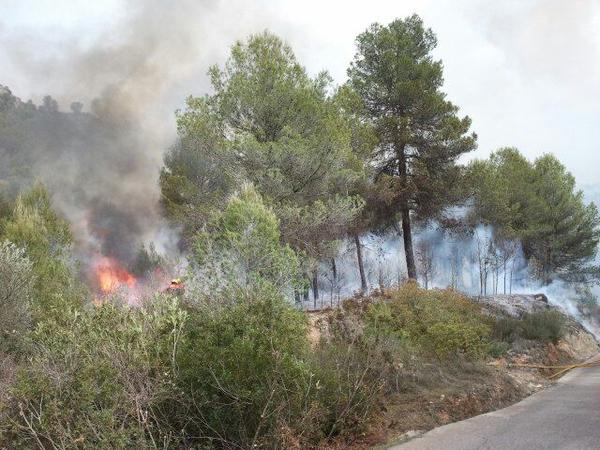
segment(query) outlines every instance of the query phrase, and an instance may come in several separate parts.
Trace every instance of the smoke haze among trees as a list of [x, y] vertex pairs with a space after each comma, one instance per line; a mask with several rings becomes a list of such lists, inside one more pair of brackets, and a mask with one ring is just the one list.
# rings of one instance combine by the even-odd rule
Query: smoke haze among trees
[[[444, 92], [444, 64], [435, 54], [437, 38], [418, 15], [370, 26], [356, 38], [356, 54], [348, 64], [348, 82], [337, 85], [326, 71], [311, 74], [286, 40], [266, 30], [233, 42], [227, 59], [210, 61], [210, 84], [191, 94], [175, 115], [176, 125], [168, 133], [154, 114], [166, 83], [186, 73], [180, 51], [192, 43], [185, 32], [188, 18], [175, 8], [162, 18], [150, 9], [162, 2], [152, 1], [128, 14], [117, 40], [97, 43], [75, 55], [71, 82], [75, 93], [89, 82], [95, 92], [93, 102], [73, 101], [68, 108], [49, 94], [39, 103], [17, 98], [8, 87], [0, 86], [0, 306], [4, 315], [0, 323], [0, 441], [21, 448], [339, 448], [360, 437], [391, 399], [425, 401], [421, 394], [474, 374], [497, 381], [484, 362], [506, 355], [513, 342], [525, 337], [533, 345], [558, 344], [567, 319], [544, 302], [531, 300], [531, 311], [518, 318], [489, 316], [472, 298], [533, 289], [559, 293], [549, 299], [593, 329], [600, 311], [594, 292], [600, 280], [597, 259], [600, 219], [597, 207], [586, 199], [566, 167], [550, 153], [530, 161], [516, 148], [503, 148], [466, 164], [462, 157], [477, 147], [470, 120]], [[340, 306], [322, 315], [324, 329], [317, 328], [304, 310]], [[156, 38], [163, 27], [174, 33], [168, 43]], [[172, 259], [182, 256], [187, 265], [176, 265]], [[487, 393], [498, 386], [482, 383]]]

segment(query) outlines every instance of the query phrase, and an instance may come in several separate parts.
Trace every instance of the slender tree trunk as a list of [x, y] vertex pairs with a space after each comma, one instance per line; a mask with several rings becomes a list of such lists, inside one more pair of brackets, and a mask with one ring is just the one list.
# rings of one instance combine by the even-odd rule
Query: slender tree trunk
[[337, 269], [336, 262], [335, 258], [331, 258], [332, 280], [333, 279], [334, 284], [337, 284]]
[[332, 308], [334, 293], [336, 292], [337, 288], [337, 269], [336, 262], [335, 258], [331, 258], [332, 279], [332, 286], [330, 300], [330, 305]]
[[308, 302], [309, 300], [309, 289], [308, 284], [309, 278], [307, 273], [306, 276], [306, 282], [303, 287], [303, 294], [304, 302]]
[[318, 269], [315, 269], [313, 273], [312, 284], [313, 293], [314, 307], [316, 310], [317, 306], [317, 300], [319, 299], [318, 280]]
[[494, 290], [494, 294], [496, 295], [498, 294], [499, 276], [499, 267], [500, 266], [496, 265], [495, 270], [495, 279]]
[[484, 274], [484, 296], [487, 296], [487, 289], [488, 275], [487, 270]]
[[480, 296], [483, 296], [484, 294], [484, 275], [483, 266], [480, 258], [479, 260], [479, 271], [480, 291]]
[[506, 257], [503, 262], [503, 292], [505, 296], [506, 294], [506, 280], [507, 276], [506, 271], [507, 262]]
[[362, 253], [362, 249], [361, 245], [360, 238], [358, 234], [354, 234], [354, 239], [356, 247], [357, 259], [360, 276], [361, 284], [361, 289], [365, 294], [367, 291], [367, 284], [364, 267]]
[[410, 211], [406, 201], [404, 201], [401, 209], [403, 238], [405, 253], [407, 268], [408, 278], [415, 280], [417, 279], [417, 274], [415, 262], [413, 249], [412, 232], [410, 216]]
[[[403, 237], [408, 277], [410, 279], [417, 280], [417, 273], [414, 255], [412, 236], [411, 220], [410, 215], [410, 209], [408, 203], [408, 199], [402, 198], [400, 205]], [[399, 175], [401, 180], [402, 188], [406, 187], [408, 180], [408, 170], [405, 149], [405, 144], [399, 140], [395, 143], [397, 155]]]

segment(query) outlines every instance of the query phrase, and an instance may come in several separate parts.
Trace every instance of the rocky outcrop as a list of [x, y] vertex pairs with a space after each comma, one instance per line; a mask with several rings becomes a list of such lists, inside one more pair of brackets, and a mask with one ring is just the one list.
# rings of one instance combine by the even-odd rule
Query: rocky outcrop
[[503, 316], [507, 315], [516, 318], [520, 318], [523, 314], [543, 311], [551, 308], [547, 298], [544, 294], [533, 294], [531, 295], [519, 294], [513, 295], [498, 295], [474, 297], [473, 301], [482, 305], [485, 311], [491, 315], [496, 316]]

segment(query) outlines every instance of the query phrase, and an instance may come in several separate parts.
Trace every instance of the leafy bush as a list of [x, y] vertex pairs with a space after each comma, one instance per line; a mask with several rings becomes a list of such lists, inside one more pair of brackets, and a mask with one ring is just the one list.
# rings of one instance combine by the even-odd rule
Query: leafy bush
[[454, 321], [445, 323], [441, 322], [435, 323], [428, 327], [427, 332], [428, 346], [430, 346], [438, 358], [445, 359], [460, 353], [470, 359], [481, 359], [487, 354], [489, 346], [488, 336], [490, 332], [489, 326], [483, 323], [477, 324], [465, 324]]
[[520, 325], [522, 336], [527, 339], [544, 341], [556, 343], [563, 335], [564, 331], [565, 317], [559, 311], [553, 310], [548, 310], [540, 312], [527, 314], [523, 316]]
[[493, 358], [499, 358], [506, 354], [510, 348], [510, 344], [506, 342], [502, 341], [498, 342], [499, 341], [492, 341], [489, 347], [488, 354]]
[[29, 328], [31, 324], [30, 303], [34, 278], [32, 264], [24, 250], [7, 241], [0, 242], [0, 311], [0, 347], [4, 350], [15, 351], [22, 346], [22, 336]]
[[19, 196], [15, 202], [12, 214], [1, 222], [2, 234], [5, 239], [24, 249], [32, 263], [33, 275], [33, 293], [31, 305], [32, 314], [36, 320], [56, 312], [59, 316], [62, 312], [56, 305], [68, 298], [75, 304], [82, 305], [85, 290], [76, 278], [70, 263], [72, 236], [68, 223], [54, 211], [50, 195], [42, 185], [36, 185], [27, 192]]
[[146, 448], [162, 446], [175, 437], [163, 419], [162, 407], [168, 400], [175, 401], [178, 393], [173, 389], [173, 371], [172, 362], [180, 337], [185, 314], [172, 299], [159, 299], [144, 308], [127, 309], [107, 304], [85, 312], [64, 306], [61, 322], [51, 319], [40, 322], [32, 335], [35, 351], [28, 365], [21, 367], [11, 391], [11, 401], [4, 406], [4, 419], [0, 425], [0, 443], [10, 443], [10, 448]]
[[480, 308], [462, 295], [452, 290], [426, 290], [419, 288], [416, 283], [408, 283], [393, 293], [390, 301], [383, 303], [375, 303], [370, 306], [366, 316], [367, 325], [383, 329], [400, 338], [406, 338], [426, 352], [440, 359], [446, 359], [459, 354], [471, 359], [480, 359], [487, 353], [491, 330], [488, 324], [489, 320], [482, 314]]
[[519, 319], [510, 317], [506, 318], [501, 318], [495, 321], [492, 334], [495, 339], [501, 341], [510, 343], [519, 337], [531, 340], [538, 340], [546, 342], [557, 342], [562, 336], [564, 331], [565, 317], [559, 311], [553, 310], [548, 310], [534, 313], [526, 313]]
[[252, 186], [245, 186], [237, 195], [231, 198], [225, 210], [215, 216], [205, 231], [197, 233], [194, 240], [195, 261], [207, 278], [211, 279], [209, 295], [224, 286], [247, 286], [253, 283], [267, 281], [283, 290], [289, 289], [297, 280], [299, 273], [299, 261], [295, 252], [287, 245], [281, 245], [279, 220], [275, 214], [264, 202], [262, 198]]
[[226, 448], [277, 447], [281, 430], [296, 429], [310, 405], [307, 401], [312, 386], [310, 372], [306, 359], [308, 350], [307, 323], [305, 315], [288, 304], [275, 290], [263, 285], [262, 290], [237, 290], [230, 293], [231, 299], [216, 299], [211, 305], [199, 303], [189, 308], [190, 317], [185, 330], [187, 335], [177, 359], [179, 371], [178, 385], [188, 399], [188, 411], [179, 415], [180, 424], [194, 440]]
[[520, 334], [520, 320], [512, 317], [501, 317], [494, 321], [492, 328], [492, 335], [495, 340], [501, 341], [509, 343], [514, 341]]
[[366, 427], [373, 413], [380, 404], [385, 394], [393, 390], [398, 390], [403, 373], [399, 370], [406, 350], [402, 342], [391, 336], [376, 335], [368, 333], [348, 340], [337, 336], [330, 342], [322, 342], [315, 351], [312, 358], [312, 364], [319, 388], [316, 400], [321, 404], [319, 422], [324, 437], [328, 438], [341, 434], [354, 433]]

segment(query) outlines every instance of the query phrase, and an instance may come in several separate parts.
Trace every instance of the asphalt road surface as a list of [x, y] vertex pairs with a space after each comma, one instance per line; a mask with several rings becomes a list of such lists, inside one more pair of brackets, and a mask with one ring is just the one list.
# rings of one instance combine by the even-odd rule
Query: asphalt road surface
[[600, 449], [600, 367], [575, 369], [559, 380], [556, 385], [531, 396], [522, 401], [507, 408], [437, 428], [405, 443], [390, 448], [404, 450], [459, 450], [492, 449], [528, 450], [559, 449]]

